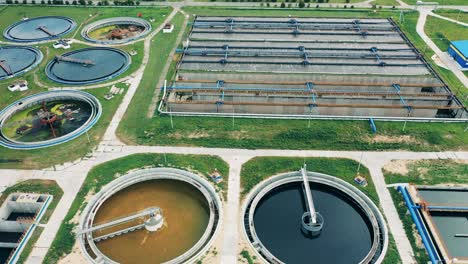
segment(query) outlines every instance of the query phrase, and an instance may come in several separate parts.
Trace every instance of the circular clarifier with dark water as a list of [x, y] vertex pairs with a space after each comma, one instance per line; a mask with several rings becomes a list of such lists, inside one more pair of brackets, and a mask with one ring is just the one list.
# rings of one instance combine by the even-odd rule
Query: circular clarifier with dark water
[[60, 83], [72, 85], [80, 85], [96, 83], [109, 80], [121, 74], [127, 70], [131, 63], [130, 56], [125, 52], [119, 49], [103, 47], [93, 47], [73, 51], [56, 57], [55, 59], [49, 62], [46, 68], [46, 75], [52, 80]]
[[32, 47], [22, 46], [4, 46], [0, 48], [0, 80], [15, 77], [28, 71], [32, 69], [38, 65], [42, 60], [43, 56], [40, 50]]
[[57, 16], [45, 16], [41, 17], [38, 17], [26, 19], [13, 24], [4, 30], [4, 37], [9, 40], [17, 42], [33, 42], [49, 40], [58, 38], [72, 31], [76, 27], [76, 23], [71, 19], [67, 17]]
[[309, 183], [316, 211], [323, 217], [324, 223], [320, 234], [312, 237], [305, 234], [301, 229], [301, 218], [307, 208], [301, 179], [297, 172], [278, 176], [277, 181], [272, 179], [267, 183], [261, 184], [249, 196], [244, 215], [245, 231], [252, 245], [262, 245], [254, 247], [263, 259], [271, 263], [278, 261], [289, 264], [302, 263], [306, 260], [311, 263], [341, 263], [345, 264], [354, 263], [378, 263], [386, 244], [386, 230], [385, 225], [378, 210], [368, 198], [358, 190], [344, 181], [331, 176], [320, 174], [309, 173]]

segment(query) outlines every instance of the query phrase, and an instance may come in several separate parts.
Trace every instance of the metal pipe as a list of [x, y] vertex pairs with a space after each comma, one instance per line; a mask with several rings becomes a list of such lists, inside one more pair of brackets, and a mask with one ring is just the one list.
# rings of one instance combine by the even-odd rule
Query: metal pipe
[[426, 229], [419, 213], [414, 207], [415, 206], [407, 191], [406, 187], [400, 185], [397, 187], [398, 191], [402, 194], [408, 209], [412, 218], [421, 237], [423, 243], [425, 247], [430, 259], [433, 264], [436, 264], [440, 262], [440, 259]]

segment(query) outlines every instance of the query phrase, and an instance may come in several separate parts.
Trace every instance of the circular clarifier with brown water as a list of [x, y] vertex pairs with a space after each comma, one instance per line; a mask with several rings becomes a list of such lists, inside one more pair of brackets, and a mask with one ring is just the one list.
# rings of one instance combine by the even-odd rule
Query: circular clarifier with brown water
[[[96, 224], [130, 214], [136, 211], [141, 211], [150, 207], [161, 207], [165, 222], [163, 228], [154, 233], [143, 229], [110, 239], [104, 240], [97, 243], [97, 247], [107, 256], [113, 260], [122, 263], [163, 263], [175, 258], [187, 251], [199, 241], [207, 227], [209, 219], [209, 211], [208, 204], [202, 193], [193, 186], [185, 182], [170, 180], [153, 180], [139, 183], [131, 186], [115, 194], [104, 203], [98, 211], [94, 220]], [[109, 232], [109, 230], [93, 232], [95, 237]]]
[[[103, 260], [110, 263], [185, 263], [194, 261], [209, 248], [218, 229], [221, 216], [221, 202], [212, 185], [199, 176], [182, 170], [168, 168], [155, 168], [136, 171], [122, 176], [111, 182], [92, 198], [83, 212], [79, 228], [79, 239], [83, 252], [90, 263], [99, 263]], [[162, 226], [156, 229], [145, 228], [145, 225], [153, 215], [143, 212], [149, 212], [154, 209], [163, 220]], [[118, 222], [125, 218], [129, 221]]]

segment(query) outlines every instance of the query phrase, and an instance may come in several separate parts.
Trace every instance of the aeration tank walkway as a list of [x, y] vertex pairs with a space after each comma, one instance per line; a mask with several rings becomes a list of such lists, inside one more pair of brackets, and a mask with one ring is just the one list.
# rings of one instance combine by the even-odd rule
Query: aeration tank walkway
[[7, 64], [5, 60], [0, 60], [0, 68], [1, 68], [8, 74], [6, 75], [11, 75], [14, 73], [11, 70], [10, 66]]
[[59, 62], [66, 62], [79, 64], [88, 65], [95, 65], [95, 63], [91, 60], [86, 60], [73, 58], [57, 55], [56, 55], [55, 59]]
[[313, 201], [309, 183], [307, 176], [306, 166], [305, 165], [303, 166], [305, 167], [301, 168], [301, 172], [302, 176], [306, 199], [306, 205], [311, 216], [311, 221], [314, 225], [315, 224], [317, 223], [317, 216], [315, 208]]
[[41, 26], [37, 27], [37, 29], [42, 31], [50, 36], [56, 36], [56, 34], [48, 30], [48, 28], [44, 26]]

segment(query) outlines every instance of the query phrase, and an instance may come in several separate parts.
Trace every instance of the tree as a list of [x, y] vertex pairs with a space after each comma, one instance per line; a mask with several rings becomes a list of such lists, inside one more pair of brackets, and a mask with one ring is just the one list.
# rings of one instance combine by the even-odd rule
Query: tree
[[81, 5], [86, 5], [86, 1], [84, 0], [80, 0], [77, 2]]
[[303, 0], [300, 0], [298, 4], [299, 9], [300, 8], [304, 8], [305, 6], [305, 4]]
[[280, 7], [283, 8], [285, 8], [285, 3], [283, 2], [282, 1]]
[[87, 4], [91, 6], [93, 5], [93, 4], [92, 0], [88, 0], [88, 3]]

